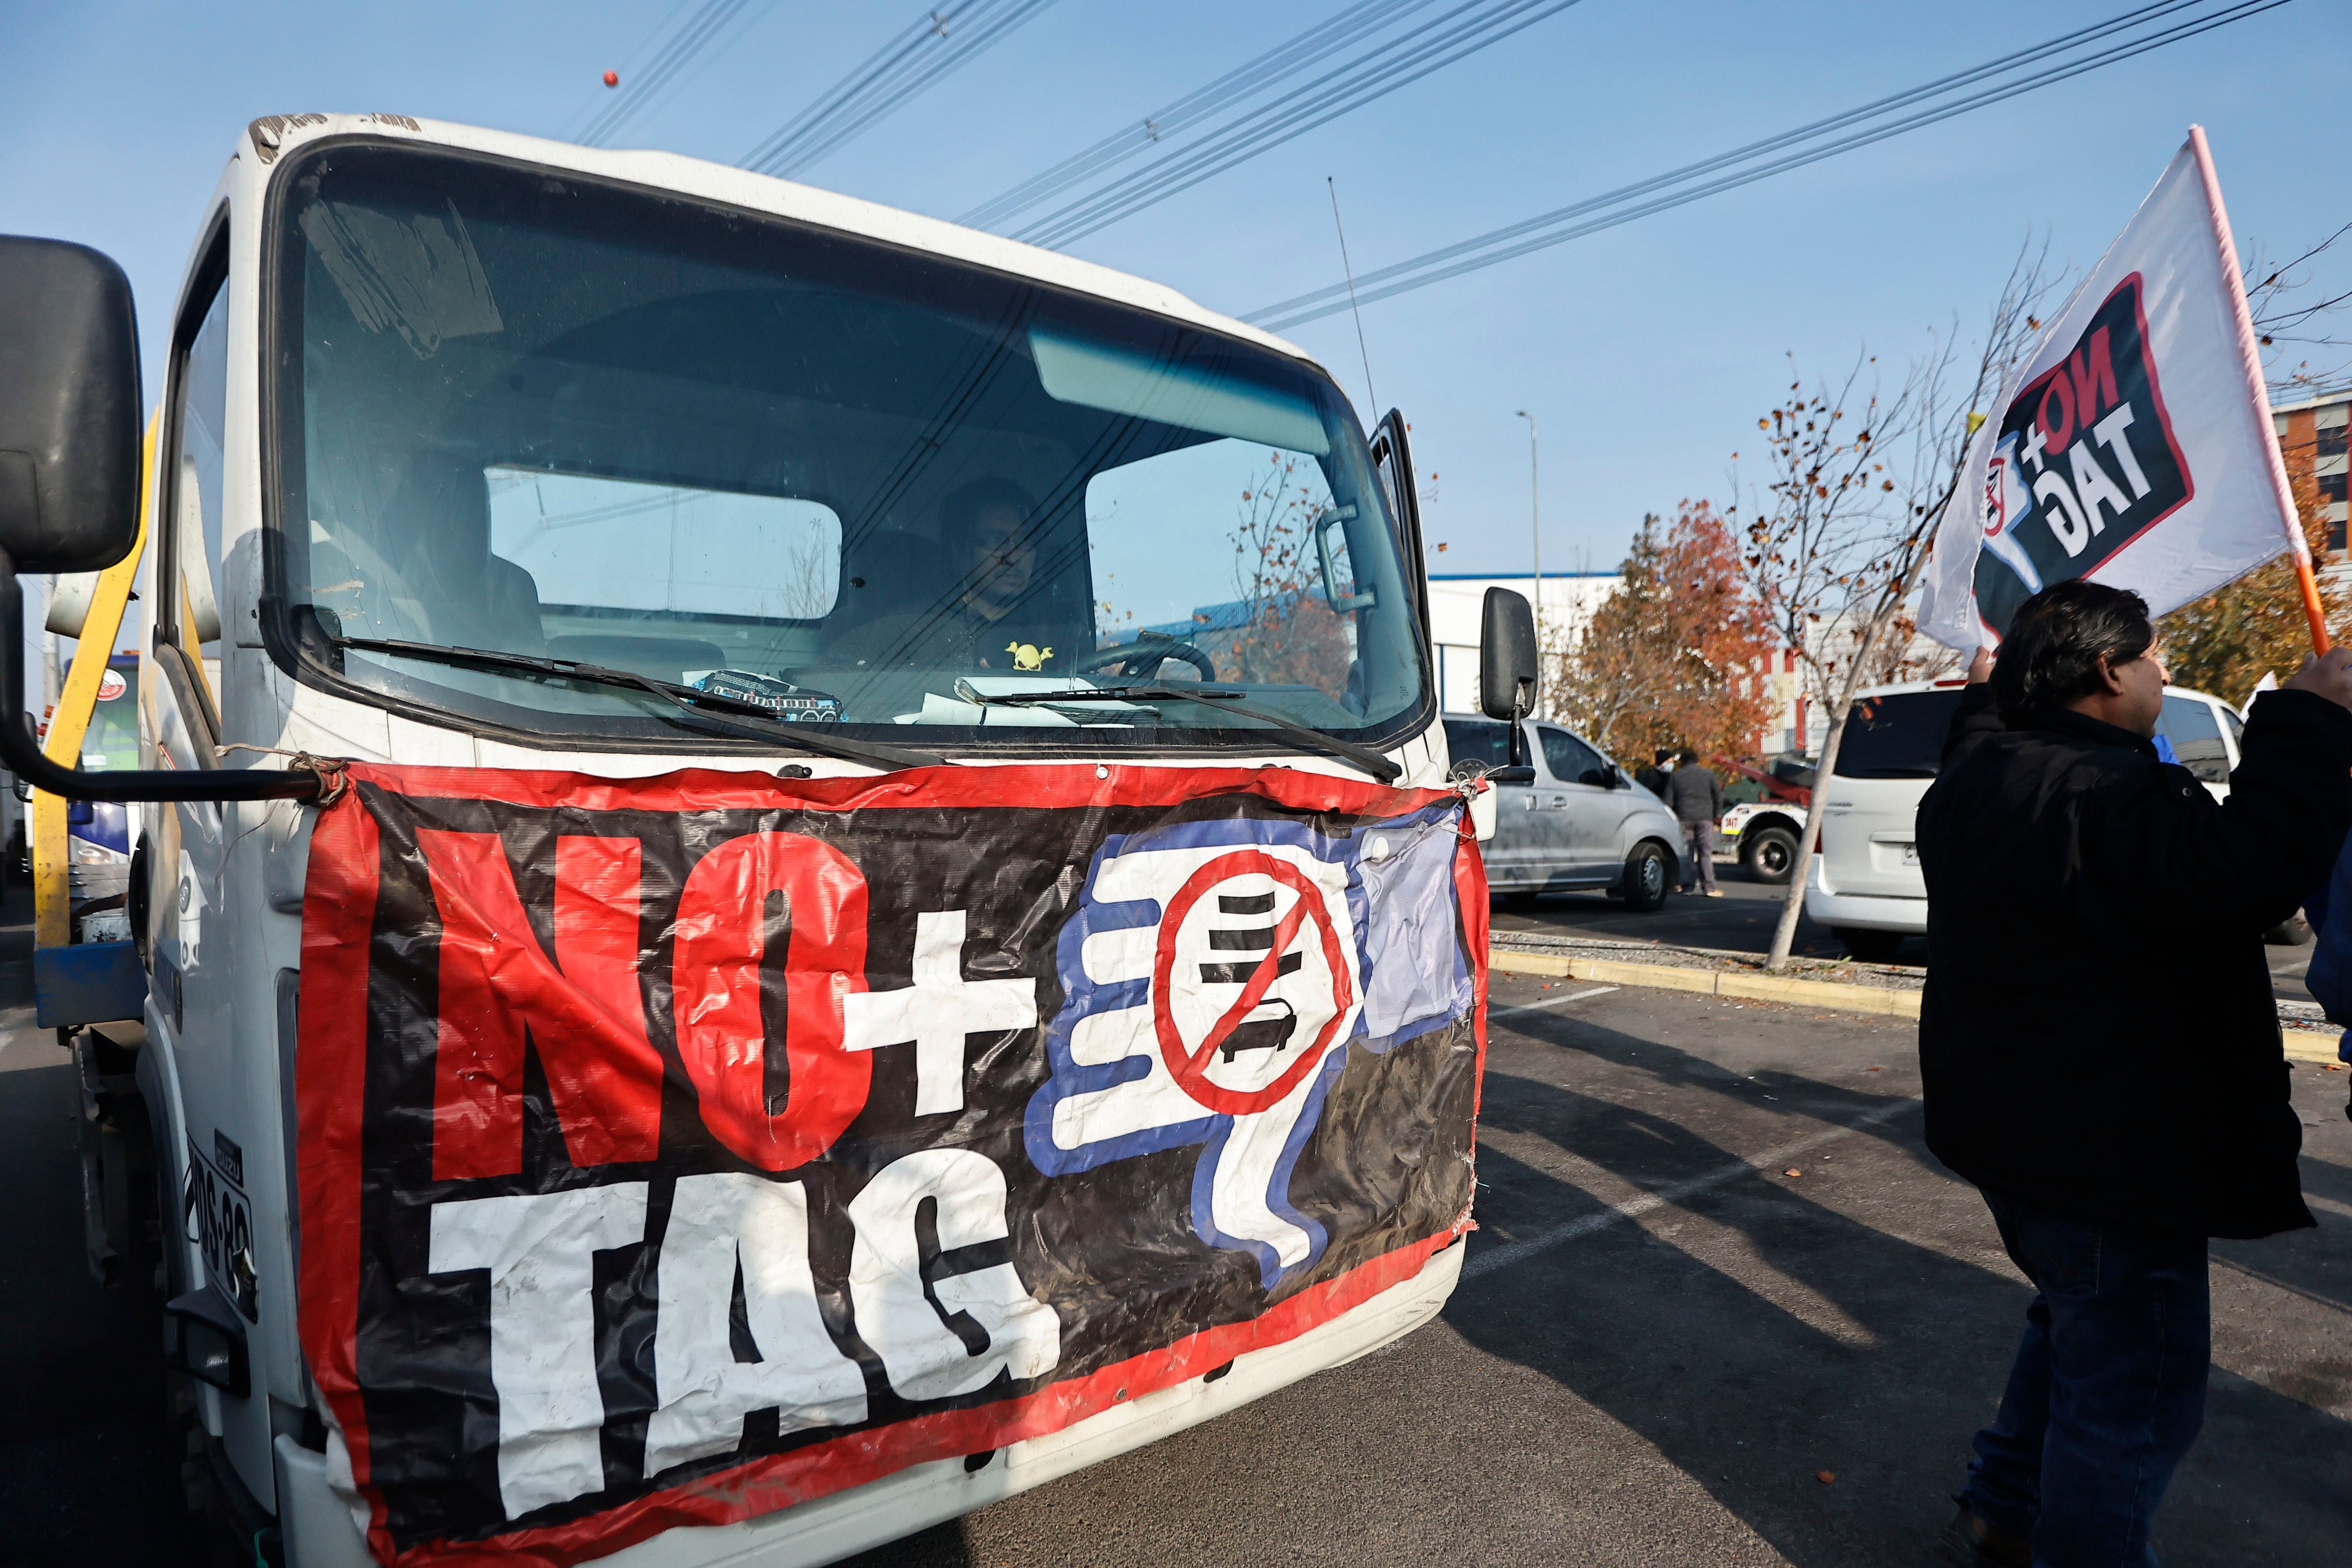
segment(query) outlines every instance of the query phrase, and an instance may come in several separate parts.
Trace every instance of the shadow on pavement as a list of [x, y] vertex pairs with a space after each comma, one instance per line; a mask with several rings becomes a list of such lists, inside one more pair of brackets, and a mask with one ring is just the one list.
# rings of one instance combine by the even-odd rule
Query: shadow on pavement
[[107, 1289], [92, 1279], [86, 1264], [73, 1118], [79, 1100], [70, 1065], [51, 1033], [36, 1028], [30, 1010], [30, 896], [13, 885], [0, 900], [0, 1388], [5, 1388], [0, 1444], [0, 1566], [87, 1563], [194, 1564], [202, 1559], [182, 1503], [179, 1460], [166, 1416], [159, 1315], [152, 1295]]
[[[1637, 1068], [1665, 1089], [1708, 1090], [1732, 1102], [1776, 1113], [1804, 1115], [1829, 1126], [1853, 1127], [1856, 1135], [1873, 1138], [1948, 1180], [1916, 1136], [1888, 1123], [1856, 1124], [1865, 1114], [1885, 1110], [1889, 1098], [1770, 1068], [1745, 1076], [1695, 1053], [1653, 1038], [1625, 1035], [1572, 1015], [1536, 1012], [1517, 1015], [1507, 1020], [1511, 1032], [1550, 1047]], [[1534, 1132], [1583, 1154], [1584, 1145], [1569, 1141], [1587, 1136], [1586, 1129], [1514, 1124], [1513, 1117], [1540, 1118], [1539, 1109], [1506, 1103], [1506, 1097], [1491, 1094], [1481, 1105], [1481, 1126]], [[1549, 1088], [1538, 1080], [1517, 1079], [1490, 1063], [1486, 1080]]]
[[[1920, 1563], [1963, 1475], [1969, 1436], [1992, 1412], [2030, 1295], [2016, 1279], [1883, 1231], [1758, 1173], [1701, 1193], [1643, 1226], [1618, 1224], [1465, 1285], [1444, 1315], [1471, 1344], [1548, 1375], [1648, 1442], [1790, 1561], [1803, 1566]], [[2177, 1481], [2158, 1531], [2167, 1563], [2315, 1563], [2337, 1557], [2352, 1534], [2352, 1426], [2235, 1375], [2215, 1373], [2205, 1437]], [[1552, 1085], [1492, 1073], [1483, 1119], [1490, 1128], [1539, 1135], [1635, 1187], [1653, 1192], [1728, 1165], [1738, 1155], [1665, 1118]], [[1602, 1197], [1486, 1146], [1480, 1155], [1481, 1210], [1498, 1230], [1540, 1229], [1605, 1207]], [[1874, 1153], [1856, 1160], [1873, 1184], [1861, 1203], [1921, 1209], [1976, 1201], [1933, 1167], [1907, 1115], [1875, 1131], [1909, 1158], [1889, 1177]], [[1843, 1120], [1832, 1106], [1874, 1102], [1833, 1086], [1789, 1078], [1786, 1107]], [[1707, 1081], [1694, 1058], [1676, 1069], [1694, 1085]]]

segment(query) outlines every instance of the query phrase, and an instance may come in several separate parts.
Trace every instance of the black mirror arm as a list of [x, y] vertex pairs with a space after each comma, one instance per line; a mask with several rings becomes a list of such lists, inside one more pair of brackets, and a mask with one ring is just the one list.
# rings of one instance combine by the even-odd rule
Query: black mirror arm
[[[272, 799], [314, 800], [326, 791], [326, 781], [317, 772], [278, 769], [134, 770], [86, 773], [61, 766], [44, 753], [31, 731], [16, 723], [0, 721], [0, 763], [30, 786], [75, 801], [94, 800], [157, 802]], [[20, 695], [25, 686], [22, 593], [16, 563], [0, 549], [0, 690]]]

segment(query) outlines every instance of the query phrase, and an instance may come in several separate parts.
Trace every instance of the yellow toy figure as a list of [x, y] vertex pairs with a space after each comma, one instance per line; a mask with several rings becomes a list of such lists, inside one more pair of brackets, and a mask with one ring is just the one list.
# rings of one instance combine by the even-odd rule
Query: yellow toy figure
[[1041, 671], [1044, 662], [1054, 656], [1054, 650], [1049, 647], [1040, 648], [1034, 645], [1015, 642], [1008, 645], [1006, 651], [1013, 656], [1013, 668], [1017, 671]]

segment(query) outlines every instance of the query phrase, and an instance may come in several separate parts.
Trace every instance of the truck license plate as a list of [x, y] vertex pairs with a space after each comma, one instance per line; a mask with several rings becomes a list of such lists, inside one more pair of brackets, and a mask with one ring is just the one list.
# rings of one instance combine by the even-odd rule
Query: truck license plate
[[192, 1138], [188, 1146], [189, 1157], [184, 1217], [199, 1244], [208, 1279], [247, 1321], [257, 1322], [257, 1281], [252, 1248], [253, 1227], [248, 1199], [220, 1165], [202, 1153]]

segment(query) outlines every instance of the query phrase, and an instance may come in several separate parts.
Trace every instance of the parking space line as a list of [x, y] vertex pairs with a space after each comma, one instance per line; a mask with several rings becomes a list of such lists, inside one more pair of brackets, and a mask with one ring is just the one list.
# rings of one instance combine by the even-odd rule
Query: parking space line
[[1507, 1018], [1518, 1015], [1544, 1010], [1552, 1007], [1617, 991], [1620, 987], [1612, 985], [1602, 985], [1590, 988], [1574, 994], [1534, 1003], [1516, 1005], [1497, 1010], [1489, 1010], [1489, 1021]]
[[1633, 1219], [1794, 1158], [1914, 1110], [1922, 1103], [1917, 1099], [1893, 1100], [1847, 1123], [1834, 1126], [1587, 1215], [1479, 1253], [1465, 1263], [1461, 1278], [1465, 1283], [1562, 1244], [1589, 1236], [1620, 1221]]

